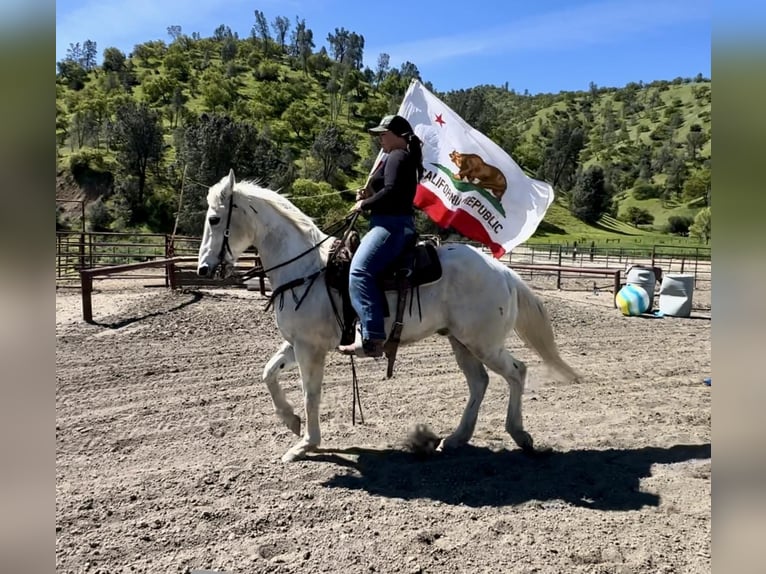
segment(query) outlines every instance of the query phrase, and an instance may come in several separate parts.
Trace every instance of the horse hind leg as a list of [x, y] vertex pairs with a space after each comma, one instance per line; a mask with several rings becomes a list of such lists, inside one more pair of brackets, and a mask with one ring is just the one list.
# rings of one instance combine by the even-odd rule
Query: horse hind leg
[[301, 418], [295, 414], [292, 406], [287, 400], [278, 380], [280, 373], [295, 367], [297, 365], [294, 350], [292, 346], [289, 342], [285, 341], [280, 348], [269, 360], [263, 370], [262, 379], [266, 385], [270, 393], [276, 414], [293, 433], [299, 436], [301, 435]]
[[469, 390], [469, 396], [458, 427], [449, 436], [442, 440], [437, 450], [442, 450], [466, 445], [473, 435], [478, 417], [478, 413], [488, 385], [489, 379], [488, 374], [483, 364], [473, 353], [454, 337], [450, 336], [449, 339], [458, 364], [465, 375]]
[[506, 349], [503, 347], [493, 352], [482, 356], [480, 360], [492, 370], [505, 378], [509, 387], [509, 399], [505, 427], [508, 432], [519, 447], [526, 452], [534, 452], [534, 445], [532, 437], [523, 429], [522, 410], [522, 397], [526, 379], [527, 367], [523, 362], [517, 359]]

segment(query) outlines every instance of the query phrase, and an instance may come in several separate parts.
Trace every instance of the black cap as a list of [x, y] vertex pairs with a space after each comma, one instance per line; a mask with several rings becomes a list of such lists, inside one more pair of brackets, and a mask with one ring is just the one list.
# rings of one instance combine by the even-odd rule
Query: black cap
[[406, 134], [413, 132], [412, 127], [406, 119], [398, 115], [388, 115], [383, 117], [379, 125], [373, 128], [369, 129], [370, 133], [378, 134], [389, 131], [400, 137]]

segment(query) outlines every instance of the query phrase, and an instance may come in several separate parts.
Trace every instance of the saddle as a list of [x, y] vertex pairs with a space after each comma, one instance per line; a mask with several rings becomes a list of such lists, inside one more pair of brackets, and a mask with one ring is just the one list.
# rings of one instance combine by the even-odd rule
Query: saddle
[[[420, 309], [419, 287], [438, 281], [442, 274], [441, 264], [434, 243], [427, 241], [421, 241], [415, 236], [410, 244], [405, 247], [402, 254], [377, 278], [382, 291], [397, 291], [397, 303], [395, 319], [390, 333], [383, 348], [388, 359], [387, 378], [391, 377], [401, 335], [407, 293], [410, 292], [410, 314], [412, 310], [413, 301], [417, 296], [419, 313]], [[342, 329], [341, 344], [351, 344], [354, 340], [357, 315], [352, 306], [349, 293], [349, 276], [351, 260], [359, 244], [359, 234], [354, 231], [344, 240], [336, 240], [332, 247], [327, 268], [327, 289], [334, 289], [340, 293], [342, 302], [341, 313], [336, 308], [336, 316]], [[388, 307], [385, 312], [385, 316], [391, 315]]]

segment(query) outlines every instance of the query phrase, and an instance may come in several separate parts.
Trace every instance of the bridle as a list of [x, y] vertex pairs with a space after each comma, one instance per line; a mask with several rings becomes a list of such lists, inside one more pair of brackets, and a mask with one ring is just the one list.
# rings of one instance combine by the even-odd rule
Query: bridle
[[[353, 229], [360, 212], [353, 212], [329, 227], [326, 233], [326, 237], [317, 243], [290, 259], [266, 269], [259, 269], [255, 268], [242, 274], [240, 278], [243, 282], [260, 274], [265, 274], [269, 272], [288, 265], [317, 249], [336, 234], [340, 232], [346, 233]], [[233, 260], [233, 254], [230, 247], [229, 240], [232, 212], [237, 205], [233, 203], [234, 194], [233, 189], [229, 199], [228, 210], [222, 245], [218, 256], [219, 266], [224, 267], [226, 263], [226, 252]], [[272, 297], [280, 292], [303, 283], [306, 278], [287, 283], [291, 287], [283, 286], [273, 290]], [[325, 266], [308, 278], [313, 280], [327, 268]], [[257, 210], [250, 205], [249, 207], [257, 214]]]
[[226, 260], [225, 258], [227, 251], [233, 260], [233, 254], [231, 250], [229, 242], [231, 219], [233, 208], [237, 206], [233, 202], [234, 193], [232, 192], [230, 196], [225, 231], [224, 229], [223, 240], [218, 258], [221, 266], [223, 266]]

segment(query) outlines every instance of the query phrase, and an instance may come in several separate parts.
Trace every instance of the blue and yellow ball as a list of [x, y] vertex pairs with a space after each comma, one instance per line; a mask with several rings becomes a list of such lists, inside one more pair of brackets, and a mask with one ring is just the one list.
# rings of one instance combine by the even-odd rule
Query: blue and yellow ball
[[623, 315], [630, 316], [636, 316], [645, 313], [650, 307], [650, 303], [649, 296], [646, 290], [637, 285], [632, 284], [628, 284], [620, 289], [615, 298], [616, 305]]

